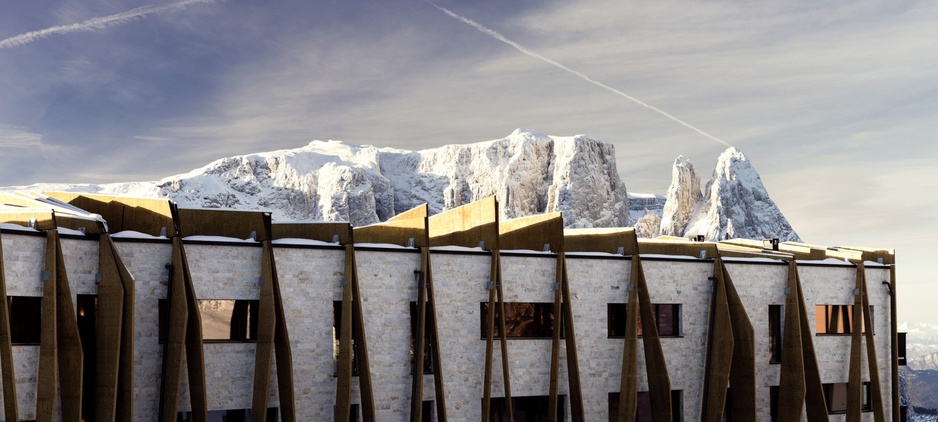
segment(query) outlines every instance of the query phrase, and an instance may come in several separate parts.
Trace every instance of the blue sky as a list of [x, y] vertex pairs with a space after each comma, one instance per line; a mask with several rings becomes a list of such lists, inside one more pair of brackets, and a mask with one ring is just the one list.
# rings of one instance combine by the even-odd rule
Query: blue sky
[[[665, 193], [675, 156], [689, 157], [706, 180], [723, 145], [560, 68], [529, 56], [422, 1], [216, 1], [156, 2], [103, 0], [69, 1], [4, 2], [0, 16], [0, 186], [44, 182], [105, 182], [151, 180], [187, 171], [224, 156], [302, 146], [314, 139], [339, 139], [350, 143], [416, 149], [502, 138], [519, 126], [552, 135], [586, 134], [616, 145], [619, 170], [631, 192]], [[912, 321], [935, 321], [928, 307], [938, 288], [930, 269], [930, 240], [938, 236], [938, 141], [938, 3], [906, 1], [759, 2], [515, 1], [456, 2], [440, 0], [437, 4], [489, 28], [532, 51], [663, 110], [741, 149], [758, 169], [772, 197], [806, 243], [896, 247], [899, 261], [900, 318]], [[27, 35], [48, 28], [60, 28], [42, 37]], [[100, 18], [122, 16], [104, 24]]]

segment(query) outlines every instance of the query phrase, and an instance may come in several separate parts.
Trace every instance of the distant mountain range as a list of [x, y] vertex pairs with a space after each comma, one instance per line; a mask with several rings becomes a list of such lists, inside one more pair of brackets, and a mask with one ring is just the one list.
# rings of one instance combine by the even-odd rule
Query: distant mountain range
[[801, 241], [766, 191], [757, 172], [741, 152], [731, 147], [720, 156], [703, 195], [691, 162], [679, 157], [667, 196], [628, 193], [617, 171], [614, 146], [585, 136], [557, 137], [519, 129], [503, 139], [417, 151], [351, 145], [340, 141], [314, 141], [300, 148], [223, 158], [195, 170], [158, 181], [103, 184], [41, 184], [5, 188], [1, 190], [68, 191], [172, 199], [184, 207], [223, 208], [271, 211], [277, 221], [350, 221], [355, 227], [379, 222], [425, 202], [433, 214], [493, 195], [499, 200], [503, 220], [546, 212], [562, 212], [567, 227], [616, 227], [635, 226], [643, 237], [703, 235], [708, 241], [740, 237], [758, 239], [776, 237], [784, 241]]

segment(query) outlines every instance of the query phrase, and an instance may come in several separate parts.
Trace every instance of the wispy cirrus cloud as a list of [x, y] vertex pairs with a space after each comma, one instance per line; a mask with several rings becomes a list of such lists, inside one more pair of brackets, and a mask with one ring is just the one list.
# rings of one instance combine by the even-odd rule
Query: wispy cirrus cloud
[[60, 25], [25, 33], [8, 38], [0, 40], [0, 49], [21, 46], [53, 35], [73, 32], [98, 30], [131, 22], [149, 15], [173, 12], [183, 9], [193, 4], [212, 3], [217, 0], [184, 0], [173, 3], [161, 5], [148, 5], [132, 9], [128, 11], [101, 17], [97, 17], [78, 23], [66, 25]]
[[24, 127], [0, 123], [0, 149], [34, 150], [45, 151], [56, 150], [56, 146], [45, 143], [41, 134], [35, 133]]

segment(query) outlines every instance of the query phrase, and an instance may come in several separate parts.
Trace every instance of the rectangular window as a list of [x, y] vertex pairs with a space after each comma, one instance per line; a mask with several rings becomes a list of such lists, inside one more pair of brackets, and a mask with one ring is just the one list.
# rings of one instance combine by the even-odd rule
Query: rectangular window
[[769, 323], [769, 364], [781, 364], [782, 346], [782, 313], [782, 305], [769, 305], [768, 311]]
[[[553, 303], [523, 302], [505, 302], [505, 324], [508, 338], [521, 338], [544, 339], [553, 337], [553, 324], [555, 316]], [[486, 322], [488, 307], [488, 302], [480, 302], [481, 338], [486, 339]], [[501, 314], [496, 304], [494, 331], [494, 338], [500, 337], [498, 320]], [[563, 331], [560, 336], [563, 337]]]
[[[338, 373], [338, 362], [340, 346], [340, 335], [342, 327], [341, 325], [342, 305], [342, 301], [333, 301], [333, 323], [334, 345], [333, 357], [336, 363], [336, 376]], [[359, 376], [359, 366], [357, 358], [357, 346], [353, 339], [352, 346], [352, 376]], [[355, 329], [355, 325], [353, 323], [353, 330]]]
[[[512, 397], [511, 401], [513, 414], [509, 415], [505, 398], [491, 398], [490, 414], [489, 420], [492, 422], [506, 422], [510, 420], [519, 421], [546, 421], [548, 416], [549, 402], [549, 396], [527, 396], [525, 397]], [[557, 420], [565, 420], [564, 407], [566, 396], [559, 394], [557, 404]]]
[[96, 314], [98, 303], [97, 295], [87, 295], [77, 294], [76, 318], [83, 353], [82, 402], [81, 410], [82, 420], [95, 420], [95, 408], [94, 404], [96, 380], [96, 354], [97, 350], [96, 343]]
[[[816, 305], [816, 334], [848, 334], [852, 333], [853, 325], [853, 305]], [[873, 307], [872, 306], [868, 309], [872, 321], [873, 319]], [[865, 333], [865, 324], [861, 319], [861, 326]]]
[[[208, 421], [233, 422], [249, 422], [252, 420], [251, 415], [251, 409], [232, 409], [228, 410], [212, 410], [208, 411]], [[190, 422], [194, 420], [190, 411], [177, 412], [177, 422]], [[279, 408], [267, 408], [266, 420], [271, 421], [277, 421], [279, 417]]]
[[431, 401], [422, 401], [422, 409], [421, 416], [422, 416], [421, 420], [428, 422], [433, 422], [437, 420], [436, 418], [435, 407], [434, 401], [430, 400]]
[[897, 341], [898, 365], [907, 365], [906, 341], [906, 337], [907, 333], [903, 332], [899, 332], [897, 335]]
[[203, 340], [208, 341], [257, 341], [257, 328], [259, 300], [251, 300], [207, 299], [209, 300], [199, 300], [199, 307], [202, 324]]
[[[830, 383], [822, 385], [829, 414], [841, 414], [847, 412], [848, 387], [848, 383]], [[869, 412], [872, 410], [871, 401], [872, 398], [871, 393], [870, 382], [863, 382], [861, 386], [861, 396], [862, 400], [861, 409], [864, 412]]]
[[770, 422], [776, 422], [778, 419], [778, 412], [779, 390], [779, 386], [770, 386], [769, 392], [770, 402]]
[[12, 344], [17, 345], [39, 345], [41, 336], [41, 321], [42, 297], [14, 296], [8, 296], [7, 301], [10, 319], [10, 331]]
[[[431, 350], [432, 343], [430, 335], [432, 331], [431, 329], [428, 304], [425, 304], [425, 313], [427, 316], [427, 322], [425, 328], [423, 358], [423, 374], [434, 374]], [[410, 346], [410, 358], [412, 373], [415, 360], [414, 347], [417, 336], [419, 317], [416, 302], [410, 302], [411, 331]]]
[[[649, 392], [637, 392], [637, 399], [636, 422], [651, 422], [652, 418], [651, 397]], [[683, 398], [682, 390], [671, 390], [672, 422], [683, 422]], [[620, 396], [620, 392], [608, 393], [608, 413], [610, 422], [616, 422], [618, 419], [618, 411]]]
[[[660, 337], [679, 337], [682, 335], [681, 328], [681, 304], [653, 304], [652, 306], [658, 331]], [[626, 313], [627, 305], [622, 303], [609, 303], [607, 306], [607, 338], [622, 338], [625, 336], [626, 324]], [[639, 312], [637, 331], [638, 336], [642, 336], [643, 332], [641, 324], [641, 316]]]

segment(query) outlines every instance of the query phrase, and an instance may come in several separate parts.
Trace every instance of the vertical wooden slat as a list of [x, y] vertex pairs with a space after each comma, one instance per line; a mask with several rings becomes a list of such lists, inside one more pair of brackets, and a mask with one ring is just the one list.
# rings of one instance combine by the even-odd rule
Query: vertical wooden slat
[[188, 376], [191, 411], [194, 422], [207, 422], [207, 397], [203, 343], [202, 325], [198, 300], [194, 288], [183, 244], [180, 240], [181, 260], [188, 313], [185, 344], [186, 356], [186, 364]]
[[342, 303], [340, 319], [338, 370], [336, 388], [335, 422], [347, 422], [349, 418], [351, 405], [352, 353], [352, 301], [353, 297], [352, 288], [354, 245], [349, 243], [346, 248], [342, 294]]
[[363, 313], [362, 300], [357, 271], [357, 262], [355, 256], [354, 249], [352, 249], [352, 269], [353, 269], [351, 281], [353, 299], [352, 303], [353, 307], [352, 320], [352, 334], [356, 345], [359, 368], [359, 379], [361, 402], [362, 416], [363, 422], [371, 422], [375, 421], [375, 409], [373, 393], [373, 387], [371, 378], [369, 358]]
[[113, 253], [113, 260], [120, 275], [120, 280], [122, 284], [123, 297], [120, 352], [116, 407], [116, 420], [123, 421], [130, 421], [134, 419], [134, 348], [135, 326], [134, 322], [135, 316], [135, 280], [124, 264], [110, 236], [109, 239]]
[[5, 277], [4, 260], [2, 250], [2, 235], [0, 235], [0, 372], [2, 372], [2, 384], [3, 390], [4, 412], [5, 420], [12, 421], [18, 420], [18, 407], [16, 389], [16, 381], [14, 369], [12, 350], [12, 341], [10, 325], [10, 318]]
[[497, 281], [498, 263], [498, 254], [496, 250], [492, 250], [491, 263], [489, 294], [485, 328], [486, 344], [484, 367], [483, 396], [481, 421], [488, 422], [490, 418], [490, 409], [492, 378], [492, 374], [494, 347], [494, 331], [496, 303], [497, 297], [496, 290], [494, 285]]
[[637, 347], [638, 291], [637, 287], [639, 274], [641, 272], [640, 259], [639, 255], [632, 255], [630, 278], [627, 288], [628, 296], [626, 308], [626, 329], [624, 339], [623, 356], [619, 391], [618, 422], [634, 422], [637, 409]]
[[505, 320], [506, 313], [505, 312], [502, 275], [501, 266], [500, 252], [492, 251], [499, 256], [496, 260], [496, 267], [497, 265], [495, 288], [497, 295], [497, 304], [500, 317], [498, 320], [500, 337], [502, 369], [505, 398], [505, 407], [509, 416], [507, 422], [513, 422], [513, 403], [510, 385], [510, 370], [508, 350], [507, 330]]
[[426, 304], [427, 300], [425, 287], [427, 278], [428, 258], [429, 255], [427, 247], [421, 247], [421, 267], [419, 276], [417, 282], [417, 299], [416, 303], [417, 319], [417, 330], [413, 348], [414, 358], [411, 401], [411, 421], [417, 422], [421, 422], [423, 417], [422, 413], [424, 350], [426, 330]]
[[569, 279], [565, 257], [565, 253], [561, 252], [563, 259], [563, 281], [561, 288], [563, 299], [562, 308], [565, 332], [568, 379], [571, 408], [571, 417], [574, 422], [583, 422], [584, 416], [576, 340], [575, 327], [572, 306], [572, 301], [569, 288]]
[[724, 409], [731, 368], [734, 356], [734, 335], [726, 289], [727, 285], [721, 258], [717, 257], [714, 261], [713, 269], [714, 287], [713, 298], [711, 302], [710, 329], [707, 356], [708, 365], [705, 375], [704, 397], [701, 420], [711, 422], [722, 421], [725, 413], [729, 413], [730, 409]]
[[272, 273], [271, 281], [273, 286], [276, 323], [274, 337], [280, 413], [281, 422], [296, 422], [292, 351], [287, 327], [276, 264], [272, 256], [270, 269]]
[[556, 258], [556, 263], [554, 291], [554, 320], [552, 324], [553, 335], [552, 336], [550, 366], [548, 413], [548, 422], [556, 422], [557, 418], [557, 407], [559, 384], [559, 371], [560, 339], [562, 315], [561, 307], [562, 305], [562, 295], [560, 286], [563, 282], [563, 267], [562, 254], [558, 254]]
[[804, 408], [806, 390], [805, 383], [804, 355], [802, 346], [801, 301], [799, 300], [798, 289], [797, 268], [793, 259], [789, 264], [789, 271], [786, 292], [785, 319], [780, 374], [778, 408], [778, 422], [793, 422], [801, 420], [802, 409]]
[[43, 285], [43, 294], [41, 316], [41, 327], [36, 402], [36, 422], [52, 422], [54, 415], [58, 380], [57, 327], [57, 305], [56, 261], [58, 242], [58, 233], [53, 230], [46, 233], [47, 237], [45, 255], [45, 271], [41, 277]]
[[95, 416], [99, 421], [115, 421], [120, 361], [124, 295], [121, 278], [115, 259], [115, 252], [109, 235], [105, 233], [99, 237], [99, 272], [101, 279], [98, 288], [96, 323], [96, 359]]
[[59, 381], [61, 405], [61, 415], [63, 422], [78, 422], [81, 418], [83, 367], [83, 353], [77, 323], [77, 316], [73, 301], [60, 241], [57, 232], [54, 237], [57, 244], [56, 251], [56, 308]]
[[867, 358], [871, 388], [871, 405], [875, 422], [885, 422], [885, 416], [879, 370], [878, 365], [874, 335], [874, 325], [870, 311], [870, 306], [866, 278], [864, 274], [861, 297], [863, 298], [863, 306], [862, 304], [864, 326], [866, 327], [865, 338], [867, 353]]
[[437, 422], [447, 422], [444, 380], [438, 327], [436, 314], [434, 285], [432, 271], [431, 256], [427, 247], [427, 274], [428, 318], [429, 318], [427, 327], [430, 332], [431, 351], [432, 350], [431, 358], [433, 362], [435, 390], [435, 401], [437, 418]]
[[733, 420], [756, 420], [756, 395], [754, 329], [725, 264], [720, 259], [729, 313], [732, 325], [733, 341], [733, 356], [729, 375], [730, 385], [733, 386], [732, 409]]
[[183, 360], [185, 350], [188, 324], [188, 309], [182, 257], [182, 240], [178, 236], [173, 238], [172, 267], [170, 285], [168, 291], [168, 302], [169, 316], [167, 332], [165, 340], [163, 376], [161, 396], [161, 409], [160, 413], [162, 422], [175, 422], [177, 418]]
[[652, 410], [652, 417], [655, 422], [670, 422], [672, 418], [670, 381], [657, 327], [656, 320], [652, 306], [641, 262], [639, 261], [638, 293], [639, 299], [639, 311], [641, 315], [643, 335], [643, 344]]
[[861, 322], [863, 318], [863, 307], [862, 293], [865, 268], [862, 262], [857, 262], [854, 296], [854, 302], [850, 321], [844, 320], [844, 327], [851, 330], [851, 341], [849, 367], [848, 375], [847, 420], [856, 421], [860, 420], [862, 408], [862, 350], [862, 335]]
[[276, 323], [272, 266], [273, 256], [272, 246], [269, 235], [262, 243], [263, 251], [261, 266], [261, 279], [262, 283], [260, 287], [257, 335], [256, 343], [252, 411], [252, 421], [266, 422], [266, 418], [270, 391], [271, 370], [273, 362], [274, 342]]
[[893, 264], [889, 266], [890, 276], [890, 318], [889, 331], [891, 347], [890, 369], [891, 387], [891, 402], [892, 418], [893, 422], [899, 422], [900, 416], [900, 395], [899, 376], [898, 353], [897, 311], [896, 307], [897, 299], [897, 287], [896, 266]]

